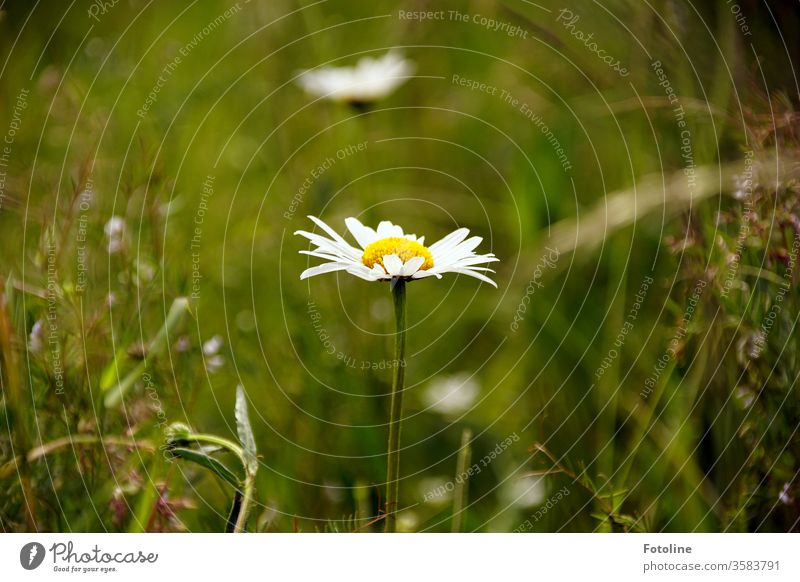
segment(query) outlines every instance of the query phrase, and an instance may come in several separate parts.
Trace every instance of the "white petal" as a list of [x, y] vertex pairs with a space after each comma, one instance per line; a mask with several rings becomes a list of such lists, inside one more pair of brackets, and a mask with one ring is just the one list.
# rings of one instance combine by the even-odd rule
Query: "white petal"
[[341, 244], [348, 245], [347, 241], [334, 230], [324, 222], [318, 218], [317, 218], [308, 214], [308, 218], [318, 226], [324, 231], [332, 237], [332, 239]]
[[314, 251], [300, 250], [298, 253], [325, 259], [332, 261], [339, 262], [345, 262], [350, 260], [346, 257], [341, 256], [319, 251]]
[[403, 231], [401, 227], [393, 224], [389, 221], [381, 221], [378, 226], [377, 231], [378, 239], [381, 239], [391, 237], [403, 237]]
[[368, 281], [374, 281], [391, 278], [380, 265], [377, 263], [370, 269], [362, 264], [358, 265], [354, 265], [347, 271], [350, 273]]
[[[469, 270], [485, 272], [489, 272], [493, 273], [496, 272], [494, 269], [483, 267], [469, 266], [471, 267], [468, 267]], [[463, 268], [459, 266], [455, 267], [460, 269]]]
[[347, 269], [347, 272], [364, 280], [369, 281], [377, 281], [380, 277], [375, 275], [374, 271], [370, 270], [366, 266], [362, 265], [354, 265]]
[[461, 269], [454, 269], [447, 272], [451, 272], [470, 276], [476, 278], [480, 280], [488, 283], [497, 288], [497, 284], [489, 278], [482, 274], [474, 271], [468, 268]]
[[351, 259], [360, 261], [363, 253], [346, 243], [339, 243], [318, 234], [308, 232], [302, 230], [298, 230], [293, 234], [303, 236], [320, 248], [314, 250], [326, 252]]
[[370, 244], [379, 238], [376, 232], [372, 228], [364, 226], [359, 220], [353, 217], [349, 217], [344, 221], [358, 243], [363, 249]]
[[483, 264], [495, 262], [499, 261], [499, 259], [493, 256], [485, 255], [471, 255], [463, 258], [452, 260], [440, 260], [437, 263], [434, 257], [434, 264], [436, 268], [443, 268], [460, 267]]
[[446, 236], [429, 247], [430, 252], [438, 251], [442, 252], [450, 248], [454, 247], [466, 238], [469, 233], [469, 230], [465, 228], [460, 228]]
[[346, 263], [342, 263], [330, 262], [307, 269], [301, 273], [300, 278], [302, 280], [318, 275], [336, 271], [345, 270], [351, 267], [351, 265]]
[[416, 279], [426, 278], [434, 275], [437, 279], [441, 279], [442, 275], [436, 271], [430, 270], [420, 270], [415, 273], [411, 278]]
[[318, 69], [301, 71], [297, 79], [297, 83], [306, 91], [311, 94], [317, 96], [336, 100], [346, 98], [348, 88], [352, 83], [352, 69], [346, 68], [323, 67]]
[[425, 257], [417, 256], [408, 260], [403, 266], [401, 271], [400, 276], [408, 277], [416, 273], [425, 261]]
[[475, 236], [466, 240], [457, 246], [460, 251], [464, 251], [471, 252], [482, 242], [483, 238], [479, 236]]
[[464, 258], [474, 254], [473, 251], [480, 243], [483, 239], [480, 237], [471, 237], [471, 238], [453, 247], [445, 248], [437, 248], [434, 255], [434, 262], [438, 256], [439, 262], [453, 262], [462, 258]]
[[401, 259], [395, 254], [390, 254], [383, 257], [383, 264], [385, 268], [387, 273], [393, 277], [396, 276], [400, 276], [403, 267], [403, 263]]
[[483, 255], [474, 255], [474, 256], [463, 259], [454, 264], [457, 266], [466, 266], [482, 264], [490, 263], [499, 261], [498, 257]]
[[375, 263], [372, 268], [372, 272], [375, 277], [379, 279], [382, 278], [390, 278], [390, 277], [385, 270], [379, 263]]

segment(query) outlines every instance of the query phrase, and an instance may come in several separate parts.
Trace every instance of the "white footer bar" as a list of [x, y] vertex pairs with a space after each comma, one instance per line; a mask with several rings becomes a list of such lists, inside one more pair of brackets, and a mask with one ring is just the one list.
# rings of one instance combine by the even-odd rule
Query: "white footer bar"
[[241, 579], [270, 580], [378, 581], [443, 580], [494, 582], [502, 580], [612, 580], [616, 582], [647, 580], [754, 580], [765, 581], [800, 580], [800, 537], [792, 534], [512, 534], [259, 534], [141, 534], [4, 534], [0, 536], [0, 580], [92, 579], [121, 581], [168, 580], [168, 576], [199, 576], [197, 580], [231, 580], [234, 575]]

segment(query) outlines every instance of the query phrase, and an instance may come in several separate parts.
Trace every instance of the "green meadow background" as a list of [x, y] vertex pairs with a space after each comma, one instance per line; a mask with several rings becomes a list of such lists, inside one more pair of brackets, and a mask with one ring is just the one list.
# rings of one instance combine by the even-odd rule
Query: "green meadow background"
[[[235, 386], [243, 385], [259, 459], [249, 531], [380, 531], [394, 328], [389, 286], [335, 273], [300, 282], [299, 273], [311, 265], [296, 229], [311, 230], [310, 213], [343, 233], [348, 215], [372, 225], [388, 219], [433, 242], [461, 225], [484, 238], [479, 251], [496, 253], [498, 290], [462, 275], [408, 285], [408, 348], [399, 527], [407, 531], [797, 531], [800, 512], [796, 245], [800, 230], [794, 163], [798, 10], [783, 2], [726, 1], [346, 2], [118, 0], [114, 2], [4, 2], [0, 7], [0, 134], [5, 135], [0, 222], [2, 397], [0, 404], [0, 525], [3, 531], [225, 531], [235, 489], [206, 466], [163, 455], [173, 422], [236, 441]], [[413, 77], [372, 108], [357, 109], [307, 96], [294, 81], [299, 70], [381, 56], [394, 47], [417, 65]], [[104, 226], [113, 215], [125, 220], [120, 251], [109, 254]], [[30, 335], [39, 320], [54, 324], [39, 346]], [[440, 21], [401, 17], [401, 12], [444, 11]], [[592, 43], [626, 67], [624, 76], [600, 59]], [[187, 311], [167, 316], [179, 297], [190, 297]], [[474, 468], [466, 488], [457, 477], [460, 465]], [[236, 473], [236, 458], [213, 452]], [[437, 403], [452, 386], [462, 387], [456, 396]]]

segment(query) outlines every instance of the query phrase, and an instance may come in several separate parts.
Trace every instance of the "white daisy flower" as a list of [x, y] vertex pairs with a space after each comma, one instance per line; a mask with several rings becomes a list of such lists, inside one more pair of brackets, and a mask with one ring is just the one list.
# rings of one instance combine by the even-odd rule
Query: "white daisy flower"
[[377, 59], [366, 57], [360, 59], [355, 67], [322, 67], [301, 72], [297, 82], [307, 92], [315, 96], [355, 105], [364, 105], [386, 97], [408, 78], [413, 73], [414, 67], [412, 62], [405, 59], [396, 51], [390, 51], [384, 57]]
[[[468, 237], [469, 229], [459, 228], [429, 247], [424, 246], [424, 237], [404, 233], [401, 227], [388, 221], [381, 221], [376, 229], [365, 226], [353, 216], [344, 221], [359, 246], [355, 248], [322, 220], [308, 216], [328, 236], [300, 230], [294, 233], [308, 239], [316, 247], [311, 250], [301, 250], [300, 253], [327, 260], [323, 264], [307, 269], [300, 276], [301, 280], [324, 273], [344, 271], [367, 281], [390, 280], [394, 306], [396, 330], [395, 339], [395, 361], [405, 362], [406, 340], [406, 282], [430, 276], [441, 278], [444, 273], [464, 274], [498, 287], [484, 272], [495, 272], [483, 264], [499, 261], [493, 254], [477, 254], [473, 251], [482, 241], [481, 237]], [[400, 435], [402, 402], [404, 389], [404, 366], [398, 366], [394, 368], [389, 415], [389, 433], [387, 457], [386, 500], [384, 505], [385, 519], [384, 531], [391, 533], [405, 529], [414, 529], [413, 516], [405, 512], [399, 514], [400, 452]]]
[[353, 247], [322, 220], [308, 216], [316, 225], [332, 238], [301, 230], [294, 232], [308, 239], [317, 247], [309, 251], [303, 249], [300, 253], [324, 259], [328, 262], [305, 270], [300, 276], [301, 280], [317, 275], [338, 271], [345, 271], [367, 281], [390, 280], [394, 279], [405, 281], [433, 276], [441, 278], [442, 274], [449, 273], [468, 275], [497, 287], [496, 283], [482, 273], [495, 271], [481, 265], [498, 261], [494, 254], [477, 254], [473, 252], [483, 239], [477, 236], [467, 238], [469, 230], [461, 227], [428, 247], [424, 246], [424, 237], [404, 233], [403, 228], [388, 221], [381, 221], [376, 229], [365, 226], [355, 217], [346, 218], [345, 223], [360, 247]]

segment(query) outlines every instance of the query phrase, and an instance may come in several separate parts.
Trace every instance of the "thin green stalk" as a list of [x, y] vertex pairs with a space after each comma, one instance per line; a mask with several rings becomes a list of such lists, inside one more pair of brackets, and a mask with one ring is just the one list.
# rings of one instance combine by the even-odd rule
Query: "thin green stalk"
[[241, 533], [245, 531], [248, 516], [251, 502], [253, 498], [255, 482], [255, 476], [248, 472], [245, 479], [241, 502], [233, 533]]
[[406, 332], [406, 292], [404, 280], [399, 279], [391, 281], [396, 324], [395, 347], [394, 359], [395, 363], [391, 399], [388, 450], [388, 455], [385, 533], [392, 533], [396, 532], [396, 513], [399, 495], [399, 451], [401, 431], [402, 402], [404, 387]]
[[461, 445], [457, 459], [457, 467], [455, 479], [455, 486], [453, 502], [453, 512], [451, 526], [452, 533], [460, 533], [462, 530], [462, 525], [465, 521], [468, 490], [469, 469], [471, 460], [471, 449], [470, 442], [472, 438], [472, 431], [468, 428], [464, 428], [462, 432]]
[[164, 461], [163, 455], [155, 455], [151, 461], [149, 467], [141, 466], [148, 479], [139, 493], [134, 512], [128, 525], [127, 533], [143, 533], [149, 531], [154, 521], [157, 509], [157, 504], [162, 492], [159, 488], [162, 480], [168, 481], [165, 477], [167, 470]]

